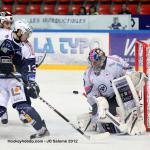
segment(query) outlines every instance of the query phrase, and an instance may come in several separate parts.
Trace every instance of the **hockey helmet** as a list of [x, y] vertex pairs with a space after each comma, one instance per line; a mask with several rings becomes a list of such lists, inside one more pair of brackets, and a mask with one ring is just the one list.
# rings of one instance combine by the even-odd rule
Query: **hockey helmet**
[[92, 62], [97, 61], [95, 62], [103, 60], [104, 56], [105, 58], [105, 53], [99, 48], [96, 48], [92, 49], [89, 53], [89, 57], [88, 58], [90, 62]]
[[11, 13], [7, 11], [5, 12], [0, 12], [0, 22], [2, 25], [5, 21], [8, 22], [13, 23], [13, 17]]
[[22, 34], [28, 33], [30, 35], [32, 32], [32, 28], [26, 20], [19, 20], [14, 23], [14, 27], [13, 31], [21, 30], [22, 32]]
[[89, 52], [89, 56], [88, 59], [91, 66], [93, 67], [94, 71], [95, 72], [100, 73], [102, 67], [106, 58], [104, 51], [99, 48], [95, 48], [93, 49]]

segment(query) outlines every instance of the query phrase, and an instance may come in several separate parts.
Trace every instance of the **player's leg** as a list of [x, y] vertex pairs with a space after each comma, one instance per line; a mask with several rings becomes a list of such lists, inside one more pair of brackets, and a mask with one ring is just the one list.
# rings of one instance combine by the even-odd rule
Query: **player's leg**
[[117, 115], [116, 108], [117, 107], [118, 107], [117, 101], [116, 100], [116, 96], [113, 96], [113, 97], [107, 100], [107, 101], [109, 105], [109, 111], [112, 115], [116, 116]]
[[[116, 109], [116, 107], [118, 107], [117, 101], [116, 100], [116, 96], [113, 96], [113, 97], [107, 100], [109, 107], [109, 112], [114, 116], [118, 115], [117, 114]], [[111, 133], [118, 133], [119, 131], [114, 125], [114, 124], [110, 122], [106, 123], [106, 122], [102, 124], [102, 125], [106, 131], [110, 132]]]
[[[96, 105], [93, 105], [92, 112], [94, 113], [89, 113], [78, 116], [77, 120], [80, 128], [83, 130], [92, 131], [97, 131], [99, 130], [101, 132], [118, 133], [119, 131], [113, 124], [111, 119], [110, 121], [110, 117], [109, 119], [106, 114], [108, 111], [108, 109], [112, 113], [116, 115], [116, 111], [113, 110], [116, 109], [117, 104], [114, 98], [115, 98], [114, 96], [112, 101], [108, 103], [108, 101], [103, 97], [99, 97], [98, 99], [97, 97], [97, 101]], [[119, 120], [118, 119], [117, 116], [115, 119]], [[92, 119], [93, 121], [90, 120]], [[110, 104], [111, 106], [109, 106]], [[115, 117], [114, 115], [113, 117]], [[95, 123], [94, 121], [95, 119]], [[112, 102], [112, 105], [111, 104]]]
[[49, 135], [49, 133], [46, 127], [45, 122], [44, 123], [37, 111], [31, 106], [28, 103], [24, 102], [17, 102], [19, 103], [14, 103], [13, 106], [18, 112], [19, 110], [19, 114], [22, 114], [24, 116], [28, 123], [32, 125], [33, 127], [37, 132], [35, 135], [37, 137], [41, 137], [47, 135]]
[[9, 94], [8, 93], [4, 88], [3, 85], [4, 87], [3, 80], [1, 80], [0, 89], [1, 93], [0, 91], [0, 111], [1, 123], [3, 124], [7, 124], [8, 122], [7, 107], [8, 102], [9, 98]]
[[7, 124], [8, 122], [8, 117], [7, 108], [6, 111], [1, 117], [1, 123], [3, 124]]
[[[27, 90], [24, 86], [24, 90], [26, 98], [27, 103], [31, 106], [31, 100], [29, 96], [28, 95]], [[20, 120], [24, 123], [28, 123], [28, 122], [24, 116], [24, 115], [19, 112], [21, 111], [18, 111]]]
[[105, 133], [106, 132], [101, 123], [99, 120], [99, 105], [97, 100], [94, 101], [97, 103], [94, 103], [90, 106], [92, 106], [92, 109], [90, 121], [91, 124], [96, 124], [97, 128], [97, 132], [98, 131], [101, 133]]
[[113, 115], [116, 116], [116, 107], [118, 106], [114, 95], [111, 99], [107, 99], [103, 97], [101, 97], [97, 98], [99, 108], [98, 112], [99, 110], [99, 114], [100, 118], [99, 121], [100, 121], [102, 125], [105, 130], [106, 131], [110, 133], [116, 133], [120, 132], [118, 130], [114, 125], [107, 117], [106, 113], [109, 112]]
[[42, 120], [40, 116], [36, 110], [30, 105], [28, 103], [26, 100], [26, 98], [24, 92], [24, 88], [21, 83], [14, 79], [10, 79], [9, 88], [9, 90], [13, 107], [14, 108], [20, 113], [18, 114], [22, 114], [28, 122], [29, 123], [30, 123], [37, 132], [34, 136], [36, 137], [40, 137], [44, 136], [49, 135], [49, 133], [44, 122]]

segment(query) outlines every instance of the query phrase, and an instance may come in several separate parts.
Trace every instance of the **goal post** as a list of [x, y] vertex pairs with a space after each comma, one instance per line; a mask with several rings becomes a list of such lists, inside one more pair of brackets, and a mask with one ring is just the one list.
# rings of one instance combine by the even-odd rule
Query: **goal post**
[[143, 96], [144, 106], [144, 121], [146, 128], [147, 131], [150, 131], [150, 41], [146, 40], [148, 41], [140, 40], [142, 41], [136, 41], [135, 44], [135, 70], [138, 71], [143, 71], [147, 76], [149, 80], [148, 81], [145, 85], [144, 88]]

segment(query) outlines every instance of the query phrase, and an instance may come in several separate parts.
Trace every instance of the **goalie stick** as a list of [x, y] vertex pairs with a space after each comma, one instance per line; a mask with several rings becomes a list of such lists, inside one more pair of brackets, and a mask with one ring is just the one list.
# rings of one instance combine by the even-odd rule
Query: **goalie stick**
[[[108, 111], [106, 111], [106, 115], [117, 128], [122, 132], [126, 132], [127, 130], [127, 125], [123, 123], [122, 123]], [[85, 97], [87, 97], [86, 93], [83, 92], [82, 95]], [[79, 95], [79, 92], [78, 93]], [[81, 94], [81, 93], [80, 92], [80, 94]]]
[[[69, 124], [77, 131], [87, 139], [94, 142], [97, 141], [98, 143], [100, 139], [103, 139], [109, 136], [109, 133], [108, 132], [104, 134], [98, 135], [89, 135], [85, 134], [82, 130], [79, 130], [81, 129], [74, 124], [70, 122], [70, 120], [61, 113], [51, 105], [45, 100], [40, 96], [38, 96], [38, 99], [42, 101], [44, 103], [57, 114]], [[19, 82], [20, 82], [25, 86], [27, 86], [27, 84], [26, 84], [19, 79], [21, 78], [19, 78], [12, 73], [10, 74]]]
[[[134, 115], [134, 113], [137, 109], [137, 107], [129, 113], [125, 118], [125, 122], [124, 123], [119, 121], [119, 119], [111, 114], [109, 111], [106, 111], [106, 115], [115, 126], [122, 132], [124, 133], [122, 134], [127, 133], [131, 135], [131, 133], [135, 124], [136, 120], [137, 122], [137, 117], [139, 116]], [[83, 92], [83, 93], [78, 92], [78, 94], [80, 94], [85, 97], [87, 97], [86, 93]], [[130, 130], [127, 129], [130, 123], [131, 125], [131, 126]], [[128, 119], [131, 118], [130, 120]]]
[[104, 138], [109, 136], [109, 133], [104, 134], [100, 135], [89, 135], [85, 134], [81, 129], [80, 131], [80, 128], [75, 125], [76, 124], [71, 123], [69, 119], [62, 114], [56, 109], [45, 100], [41, 97], [39, 96], [38, 98], [44, 103], [51, 109], [56, 113], [68, 123], [77, 131], [87, 139], [93, 141], [98, 141]]

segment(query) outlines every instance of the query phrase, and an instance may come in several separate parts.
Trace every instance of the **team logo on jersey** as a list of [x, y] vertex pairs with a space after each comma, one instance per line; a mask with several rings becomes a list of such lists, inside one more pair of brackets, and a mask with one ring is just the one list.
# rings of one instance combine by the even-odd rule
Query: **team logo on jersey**
[[12, 90], [12, 95], [15, 96], [20, 94], [21, 92], [21, 87], [19, 86], [15, 86], [17, 87], [13, 87]]
[[11, 50], [15, 50], [14, 49], [12, 45], [12, 42], [10, 40], [6, 39], [1, 45], [0, 50], [1, 48], [1, 52], [2, 50], [5, 54], [6, 53]]
[[107, 89], [106, 85], [102, 84], [98, 86], [98, 90], [100, 94], [101, 92], [101, 94], [106, 92], [107, 90]]

